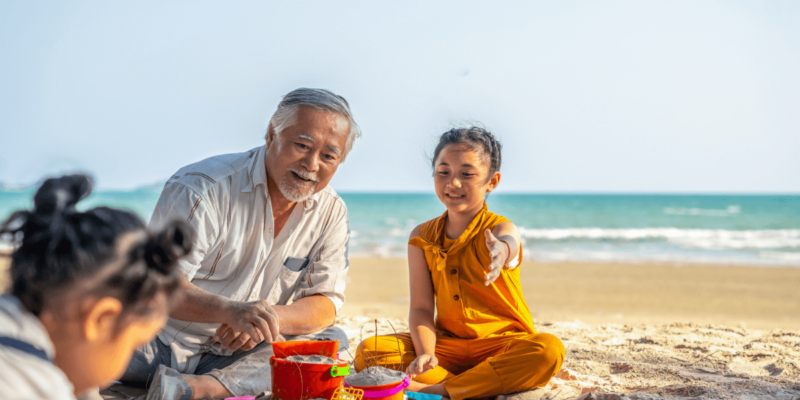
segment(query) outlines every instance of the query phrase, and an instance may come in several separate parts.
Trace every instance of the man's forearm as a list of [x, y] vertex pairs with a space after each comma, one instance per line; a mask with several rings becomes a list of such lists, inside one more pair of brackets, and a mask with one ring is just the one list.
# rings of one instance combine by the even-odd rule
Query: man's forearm
[[328, 298], [322, 295], [314, 295], [297, 300], [290, 305], [273, 307], [277, 313], [279, 318], [280, 332], [283, 335], [299, 335], [312, 333], [332, 325], [335, 321], [336, 313], [335, 307], [332, 301]]
[[183, 280], [182, 288], [185, 293], [181, 301], [175, 305], [170, 313], [170, 317], [180, 320], [191, 322], [214, 323], [221, 323], [225, 322], [225, 314], [231, 301], [223, 296], [207, 292], [199, 288], [187, 280]]

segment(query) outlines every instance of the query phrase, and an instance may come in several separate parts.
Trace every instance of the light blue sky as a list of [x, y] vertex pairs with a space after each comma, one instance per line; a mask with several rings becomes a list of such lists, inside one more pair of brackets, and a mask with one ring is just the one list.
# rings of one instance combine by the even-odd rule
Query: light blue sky
[[502, 190], [550, 192], [800, 192], [800, 2], [749, 1], [419, 2], [111, 1], [53, 2], [3, 1], [0, 10], [0, 182], [29, 183], [46, 174], [79, 169], [94, 173], [101, 188], [128, 188], [160, 181], [183, 165], [215, 154], [242, 151], [261, 145], [267, 122], [282, 94], [300, 86], [329, 88], [349, 99], [365, 135], [331, 183], [339, 191], [430, 191], [432, 186], [426, 157], [438, 134], [461, 121], [480, 121], [501, 137], [505, 146]]

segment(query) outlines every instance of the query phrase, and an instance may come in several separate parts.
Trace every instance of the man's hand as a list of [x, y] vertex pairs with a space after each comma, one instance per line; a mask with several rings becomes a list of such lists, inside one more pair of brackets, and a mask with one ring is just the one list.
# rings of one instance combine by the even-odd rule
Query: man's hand
[[[227, 349], [233, 352], [239, 349], [246, 351], [253, 349], [258, 343], [251, 339], [247, 333], [237, 332], [235, 331], [226, 324], [222, 324], [217, 330], [214, 336], [216, 341], [220, 342], [222, 349]], [[217, 338], [221, 338], [221, 340], [217, 340]]]
[[412, 378], [422, 374], [438, 366], [438, 359], [435, 355], [429, 354], [424, 354], [417, 357], [409, 366], [406, 371]]
[[490, 253], [491, 261], [487, 268], [489, 272], [485, 276], [485, 285], [488, 286], [496, 280], [499, 276], [509, 256], [510, 249], [507, 243], [496, 238], [490, 229], [485, 229], [486, 245]]
[[[232, 301], [228, 307], [226, 314], [227, 318], [216, 332], [214, 339], [222, 343], [224, 348], [226, 348], [224, 341], [228, 341], [228, 345], [236, 343], [242, 346], [251, 341], [257, 344], [263, 342], [271, 343], [282, 339], [279, 329], [279, 320], [277, 314], [271, 305], [265, 301], [243, 302], [238, 302]], [[229, 329], [236, 336], [229, 339], [230, 334], [225, 335]], [[223, 329], [226, 325], [228, 329]], [[245, 338], [241, 335], [247, 335]]]

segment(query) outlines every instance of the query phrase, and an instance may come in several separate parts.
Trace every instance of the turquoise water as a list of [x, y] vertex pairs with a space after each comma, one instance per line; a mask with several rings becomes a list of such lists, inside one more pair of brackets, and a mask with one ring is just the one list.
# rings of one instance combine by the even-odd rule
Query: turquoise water
[[[492, 194], [488, 200], [489, 208], [515, 222], [521, 229], [526, 259], [551, 262], [568, 261], [611, 262], [651, 262], [800, 267], [800, 195], [620, 195], [540, 194]], [[416, 225], [441, 214], [445, 210], [434, 194], [390, 193], [341, 193], [349, 209], [351, 233], [350, 257], [405, 257], [408, 234]], [[97, 191], [81, 207], [105, 205], [132, 209], [144, 218], [148, 218], [160, 193], [159, 187], [127, 191]], [[15, 209], [31, 206], [32, 190], [18, 192], [0, 191], [0, 217], [4, 218]]]

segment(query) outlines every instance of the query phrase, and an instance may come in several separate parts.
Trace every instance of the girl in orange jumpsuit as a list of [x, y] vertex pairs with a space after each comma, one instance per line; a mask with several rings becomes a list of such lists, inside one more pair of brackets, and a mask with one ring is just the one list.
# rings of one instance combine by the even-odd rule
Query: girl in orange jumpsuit
[[442, 395], [455, 400], [495, 396], [543, 387], [560, 368], [565, 354], [563, 343], [553, 335], [536, 332], [520, 286], [518, 265], [522, 260], [520, 232], [512, 222], [488, 210], [484, 198], [500, 183], [501, 146], [491, 133], [482, 128], [472, 127], [467, 129], [453, 129], [442, 135], [434, 153], [433, 163], [436, 194], [447, 210], [444, 214], [420, 225], [411, 232], [408, 250], [411, 300], [410, 315], [410, 333], [399, 335], [399, 344], [394, 335], [365, 339], [357, 348], [356, 369], [360, 370], [369, 365], [388, 365], [394, 369], [405, 370], [414, 378], [408, 390]]

